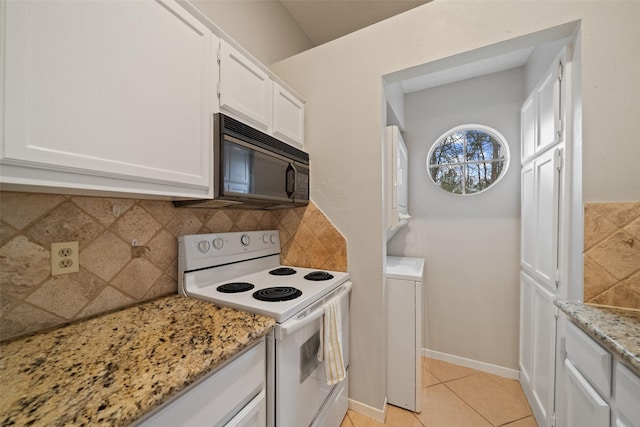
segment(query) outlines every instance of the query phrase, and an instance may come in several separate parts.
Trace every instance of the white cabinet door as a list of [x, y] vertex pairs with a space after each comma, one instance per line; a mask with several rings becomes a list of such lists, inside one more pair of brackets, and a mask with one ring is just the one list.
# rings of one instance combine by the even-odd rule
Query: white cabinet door
[[534, 213], [535, 217], [534, 256], [534, 274], [536, 279], [550, 289], [556, 290], [556, 277], [558, 265], [558, 233], [560, 186], [560, 161], [561, 151], [557, 149], [545, 153], [537, 158], [534, 163]]
[[521, 271], [520, 357], [521, 383], [533, 412], [540, 426], [551, 426], [553, 419], [556, 335], [556, 310], [553, 302], [554, 294], [538, 283], [534, 279]]
[[524, 388], [530, 389], [533, 371], [533, 342], [534, 320], [533, 314], [534, 294], [534, 280], [525, 273], [521, 273], [520, 290], [520, 370], [520, 379]]
[[273, 94], [274, 98], [273, 109], [273, 135], [278, 138], [286, 142], [302, 148], [304, 141], [304, 104], [294, 96], [277, 83], [273, 82]]
[[566, 375], [565, 382], [567, 395], [566, 408], [566, 427], [606, 427], [610, 426], [610, 409], [606, 402], [602, 399], [573, 365], [570, 360], [565, 359], [565, 369]]
[[559, 210], [561, 194], [561, 160], [562, 152], [559, 148], [546, 152], [524, 165], [521, 172], [521, 268], [549, 289], [555, 291], [558, 265]]
[[537, 100], [536, 107], [538, 125], [535, 152], [541, 152], [560, 141], [559, 129], [560, 123], [559, 119], [560, 115], [560, 93], [559, 64], [554, 64], [552, 68], [544, 77], [541, 83], [536, 89], [535, 94]]
[[537, 98], [535, 92], [530, 95], [521, 108], [521, 158], [523, 163], [530, 158], [534, 154], [536, 146], [536, 137], [538, 132], [537, 127]]
[[640, 427], [640, 378], [635, 374], [624, 366], [619, 363], [616, 364], [615, 385], [616, 422], [621, 427]]
[[522, 269], [530, 274], [533, 274], [535, 262], [535, 255], [537, 239], [536, 231], [535, 186], [535, 174], [534, 163], [530, 162], [523, 166], [521, 172], [521, 265]]
[[532, 408], [544, 422], [544, 426], [551, 426], [553, 413], [555, 372], [556, 324], [555, 307], [553, 303], [554, 294], [539, 284], [534, 282], [533, 291], [533, 337], [531, 390], [534, 400], [531, 404]]
[[222, 39], [220, 43], [220, 81], [219, 85], [220, 109], [241, 120], [267, 133], [271, 132], [273, 106], [272, 101], [273, 91], [272, 82], [267, 74], [248, 58]]
[[5, 2], [5, 75], [4, 130], [1, 150], [2, 178], [3, 183], [151, 194], [206, 196], [211, 194], [211, 154], [213, 77], [215, 63], [212, 44], [214, 36], [208, 29], [171, 0], [145, 1], [105, 1], [77, 2], [51, 0], [43, 2]]

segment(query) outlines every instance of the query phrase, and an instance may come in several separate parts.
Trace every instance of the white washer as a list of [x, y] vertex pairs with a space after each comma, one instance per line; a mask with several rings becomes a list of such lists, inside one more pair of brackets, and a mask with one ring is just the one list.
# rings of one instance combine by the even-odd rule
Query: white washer
[[422, 344], [422, 289], [424, 265], [424, 259], [388, 256], [386, 266], [387, 348], [387, 403], [416, 412], [421, 412], [422, 406], [422, 366], [421, 362]]

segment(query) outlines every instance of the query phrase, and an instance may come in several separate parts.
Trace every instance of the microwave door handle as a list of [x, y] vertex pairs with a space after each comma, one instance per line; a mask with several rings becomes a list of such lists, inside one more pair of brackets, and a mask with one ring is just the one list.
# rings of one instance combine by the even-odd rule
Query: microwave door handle
[[296, 191], [296, 176], [297, 172], [294, 165], [290, 162], [286, 170], [286, 194], [290, 199]]

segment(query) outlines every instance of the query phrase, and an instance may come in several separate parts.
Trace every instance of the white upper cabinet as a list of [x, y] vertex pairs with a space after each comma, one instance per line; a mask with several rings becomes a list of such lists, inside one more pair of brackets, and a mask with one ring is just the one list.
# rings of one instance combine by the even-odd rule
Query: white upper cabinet
[[563, 65], [565, 55], [564, 51], [553, 64], [524, 103], [521, 109], [521, 160], [523, 164], [549, 148], [563, 141], [563, 120], [561, 106]]
[[171, 0], [143, 1], [99, 1], [75, 2], [54, 0], [39, 2], [7, 1], [4, 6], [5, 40], [4, 76], [5, 100], [2, 113], [4, 126], [0, 143], [1, 180], [3, 184], [160, 195], [207, 197], [211, 195], [212, 127], [216, 73], [214, 52], [219, 42], [208, 28]]
[[274, 99], [273, 106], [273, 132], [274, 136], [288, 143], [301, 147], [304, 142], [304, 104], [289, 92], [276, 82], [273, 82], [273, 95]]
[[523, 166], [521, 177], [521, 268], [549, 289], [555, 291], [557, 284], [559, 223], [558, 211], [561, 197], [561, 184], [562, 150], [556, 149], [547, 152]]
[[527, 160], [533, 156], [535, 152], [537, 131], [536, 112], [537, 106], [535, 93], [532, 93], [525, 102], [521, 110], [521, 155], [523, 162]]
[[257, 128], [266, 133], [271, 133], [273, 116], [273, 83], [267, 74], [256, 64], [228, 43], [222, 39], [220, 46], [219, 60], [220, 64], [220, 80], [219, 87], [220, 107], [221, 111], [226, 112], [240, 120]]

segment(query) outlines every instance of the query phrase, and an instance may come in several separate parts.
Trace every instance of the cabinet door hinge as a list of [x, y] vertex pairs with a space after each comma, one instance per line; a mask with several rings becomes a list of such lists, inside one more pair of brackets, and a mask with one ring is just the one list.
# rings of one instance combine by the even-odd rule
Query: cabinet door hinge
[[556, 286], [556, 288], [559, 284], [560, 280], [560, 270], [556, 268], [554, 278]]
[[561, 171], [563, 166], [563, 155], [561, 150], [556, 150], [555, 154], [556, 158], [556, 167], [558, 171]]
[[218, 48], [217, 51], [217, 63], [220, 64], [221, 62], [221, 57], [222, 55], [221, 48]]
[[557, 79], [561, 81], [563, 78], [564, 67], [562, 62], [559, 62], [558, 67], [558, 75]]
[[220, 83], [219, 81], [216, 85], [216, 87], [217, 97], [220, 98], [221, 96], [221, 92]]

